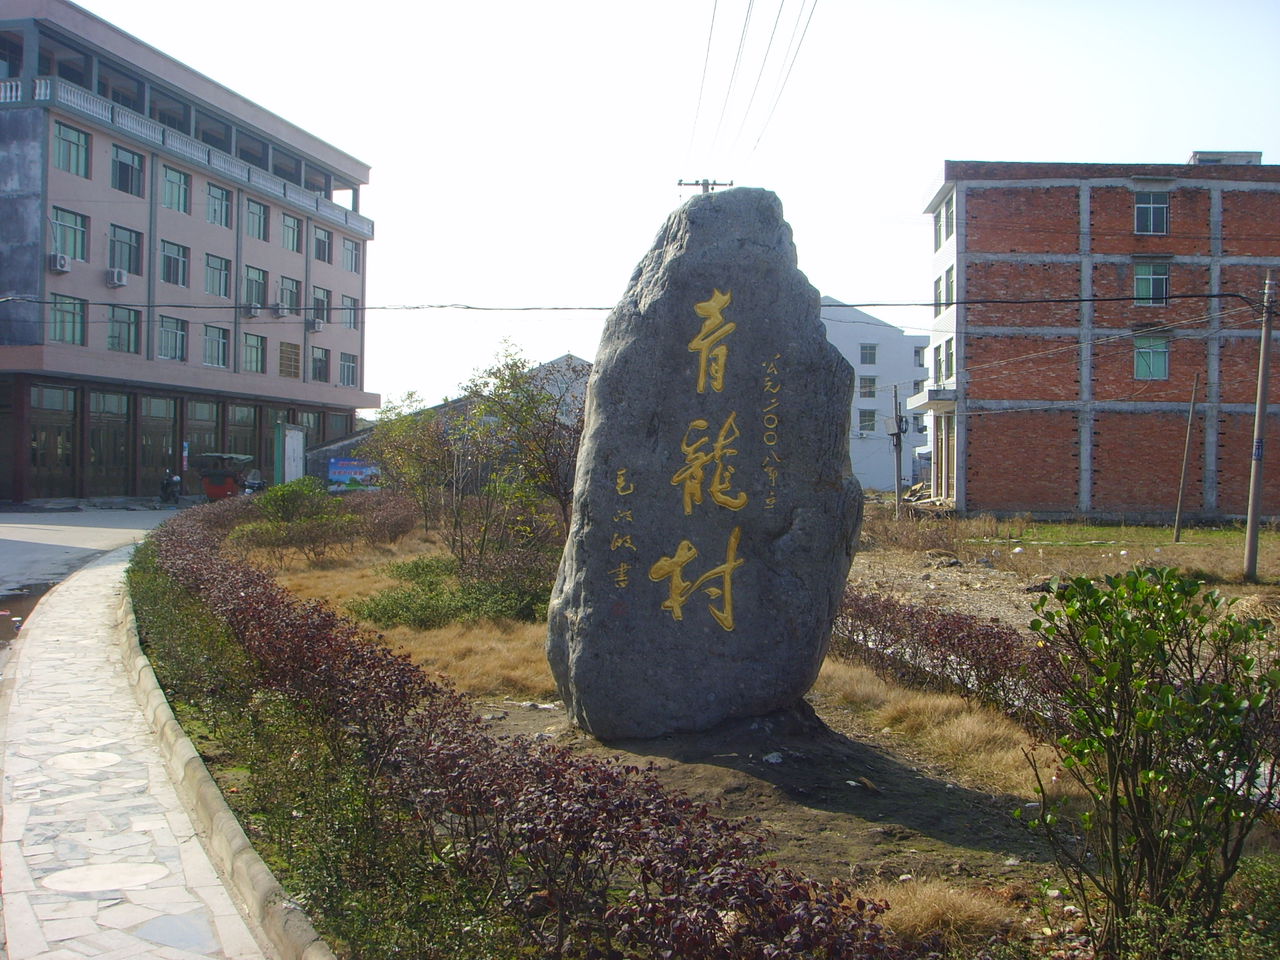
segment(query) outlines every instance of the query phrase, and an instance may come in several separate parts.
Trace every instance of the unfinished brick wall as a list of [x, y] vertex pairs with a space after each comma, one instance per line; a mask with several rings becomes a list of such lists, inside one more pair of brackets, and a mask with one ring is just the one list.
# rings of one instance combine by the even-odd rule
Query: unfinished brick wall
[[[1259, 339], [1257, 335], [1251, 338], [1224, 338], [1220, 346], [1219, 363], [1219, 380], [1220, 400], [1225, 403], [1243, 403], [1252, 404], [1256, 403], [1259, 344]], [[1273, 336], [1268, 397], [1269, 404], [1280, 404], [1280, 345]]]
[[1236, 190], [1224, 189], [1222, 196], [1223, 243], [1222, 250], [1224, 256], [1255, 256], [1275, 258], [1280, 252], [1277, 236], [1280, 231], [1280, 192], [1264, 192], [1257, 190]]
[[[1135, 514], [1174, 510], [1186, 436], [1186, 416], [1173, 413], [1147, 413], [1138, 418], [1131, 414], [1099, 412], [1093, 419], [1092, 508], [1099, 511], [1118, 513], [1131, 512]], [[1194, 419], [1184, 511], [1200, 511], [1203, 507], [1203, 416]]]
[[1168, 291], [1171, 296], [1198, 295], [1187, 299], [1169, 299], [1164, 305], [1150, 305], [1135, 303], [1134, 262], [1096, 263], [1093, 273], [1093, 296], [1100, 298], [1121, 298], [1113, 302], [1094, 303], [1094, 326], [1116, 326], [1159, 325], [1200, 321], [1207, 322], [1207, 317], [1217, 310], [1216, 302], [1202, 296], [1210, 292], [1210, 275], [1207, 265], [1172, 261], [1168, 265]]
[[966, 251], [974, 253], [1079, 253], [1079, 190], [1074, 187], [1001, 187], [997, 188], [970, 188], [965, 195]]
[[1069, 512], [1077, 509], [1079, 488], [1077, 431], [1079, 419], [1075, 413], [1056, 411], [1021, 411], [1017, 412], [972, 414], [967, 419], [966, 503], [971, 511], [1023, 512], [1048, 510]]
[[1135, 233], [1135, 194], [1141, 191], [1125, 187], [1093, 187], [1090, 191], [1091, 250], [1096, 253], [1118, 254], [1208, 255], [1210, 251], [1210, 192], [1203, 188], [1184, 188], [1162, 191], [1158, 182], [1148, 188], [1153, 192], [1168, 192], [1168, 233], [1160, 235], [1140, 235]]
[[1094, 399], [1100, 401], [1189, 402], [1196, 372], [1201, 372], [1199, 397], [1204, 400], [1206, 387], [1207, 351], [1205, 340], [1196, 338], [1169, 337], [1168, 378], [1161, 380], [1140, 380], [1135, 375], [1135, 340], [1127, 334], [1108, 339], [1102, 339], [1094, 343], [1092, 382]]
[[985, 299], [1002, 300], [1077, 300], [1080, 295], [1080, 266], [1076, 263], [1046, 263], [1011, 261], [978, 261], [970, 264], [966, 277], [965, 300], [969, 303], [967, 316], [970, 325], [1029, 326], [1079, 326], [1079, 303], [1013, 303], [985, 304], [972, 302]]
[[1057, 337], [987, 336], [970, 333], [966, 340], [966, 393], [973, 400], [1011, 399], [1075, 401], [1079, 399], [1079, 345], [1076, 337]]
[[[1254, 417], [1250, 414], [1227, 414], [1219, 419], [1217, 450], [1218, 472], [1218, 508], [1220, 512], [1242, 516], [1247, 514], [1249, 478], [1251, 470]], [[1272, 414], [1267, 417], [1264, 448], [1262, 510], [1266, 514], [1280, 513], [1280, 415]]]

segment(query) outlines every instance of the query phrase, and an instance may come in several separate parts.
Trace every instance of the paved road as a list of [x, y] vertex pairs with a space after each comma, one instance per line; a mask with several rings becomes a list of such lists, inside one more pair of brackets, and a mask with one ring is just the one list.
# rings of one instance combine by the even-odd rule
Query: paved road
[[0, 597], [31, 585], [56, 583], [104, 552], [142, 539], [147, 532], [174, 514], [174, 507], [162, 509], [87, 509], [75, 512], [50, 511], [34, 512], [0, 512]]

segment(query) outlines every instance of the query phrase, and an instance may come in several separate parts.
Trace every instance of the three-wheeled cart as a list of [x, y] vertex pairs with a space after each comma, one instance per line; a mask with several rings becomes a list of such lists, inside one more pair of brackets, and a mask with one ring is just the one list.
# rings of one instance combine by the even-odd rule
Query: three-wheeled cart
[[254, 459], [247, 454], [211, 453], [198, 454], [195, 459], [195, 466], [200, 475], [203, 492], [209, 501], [214, 501], [237, 495], [246, 488], [245, 471]]

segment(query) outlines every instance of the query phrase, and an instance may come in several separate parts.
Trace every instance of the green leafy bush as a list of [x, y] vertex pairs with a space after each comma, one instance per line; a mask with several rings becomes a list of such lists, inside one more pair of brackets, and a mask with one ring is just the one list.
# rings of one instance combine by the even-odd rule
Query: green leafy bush
[[452, 557], [422, 557], [386, 566], [388, 574], [404, 581], [404, 585], [391, 588], [347, 605], [350, 613], [383, 627], [402, 625], [423, 629], [435, 629], [456, 621], [470, 621], [478, 619], [506, 619], [535, 622], [545, 619], [554, 572], [543, 551], [514, 549], [460, 563]]
[[[1056, 657], [1042, 663], [1044, 686], [1061, 706], [1044, 720], [1062, 773], [1086, 798], [1070, 806], [1048, 790], [1053, 774], [1032, 761], [1045, 805], [1035, 824], [1045, 832], [1067, 879], [1087, 911], [1096, 892], [1105, 902], [1097, 933], [1101, 951], [1120, 955], [1138, 939], [1192, 940], [1211, 927], [1221, 911], [1226, 885], [1238, 868], [1248, 833], [1277, 799], [1278, 776], [1274, 761], [1280, 740], [1280, 669], [1261, 622], [1237, 619], [1217, 592], [1201, 593], [1202, 584], [1168, 569], [1137, 569], [1097, 584], [1084, 577], [1062, 583], [1036, 604], [1037, 619], [1030, 624]], [[1168, 944], [1152, 943], [1150, 956], [1170, 956]]]
[[264, 520], [286, 523], [317, 516], [333, 515], [341, 510], [339, 501], [329, 496], [323, 482], [312, 476], [304, 476], [295, 480], [268, 488], [253, 499], [257, 511]]

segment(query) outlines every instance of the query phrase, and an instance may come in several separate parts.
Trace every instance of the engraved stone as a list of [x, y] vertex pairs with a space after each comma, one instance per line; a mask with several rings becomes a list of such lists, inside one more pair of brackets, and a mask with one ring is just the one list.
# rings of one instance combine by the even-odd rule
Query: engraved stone
[[576, 477], [573, 519], [551, 602], [548, 657], [567, 709], [578, 725], [604, 740], [705, 730], [725, 720], [762, 715], [796, 705], [816, 679], [856, 544], [863, 495], [849, 465], [848, 446], [852, 369], [824, 335], [817, 292], [797, 268], [795, 248], [777, 196], [762, 189], [736, 189], [697, 196], [670, 216], [606, 324], [591, 378]]

